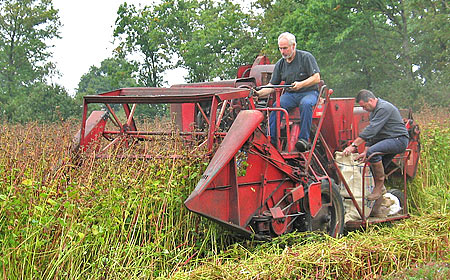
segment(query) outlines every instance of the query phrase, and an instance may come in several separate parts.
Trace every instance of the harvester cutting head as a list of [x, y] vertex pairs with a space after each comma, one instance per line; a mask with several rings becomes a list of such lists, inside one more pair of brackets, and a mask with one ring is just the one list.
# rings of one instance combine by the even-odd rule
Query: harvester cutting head
[[[184, 146], [188, 144], [196, 148], [200, 146], [206, 146], [209, 153], [210, 152], [222, 129], [226, 129], [230, 116], [239, 108], [233, 104], [234, 100], [243, 100], [249, 97], [251, 90], [247, 88], [215, 87], [204, 87], [192, 88], [177, 87], [173, 88], [135, 88], [121, 89], [98, 95], [84, 97], [84, 107], [82, 125], [80, 130], [75, 138], [73, 150], [80, 150], [95, 149], [97, 157], [120, 156], [117, 152], [117, 146], [128, 148], [136, 142], [153, 141], [159, 137], [171, 137], [178, 134]], [[168, 129], [156, 130], [154, 126], [140, 128], [134, 117], [138, 104], [165, 104], [170, 107], [175, 125]], [[104, 111], [94, 111], [87, 117], [88, 105], [94, 103], [103, 104]], [[155, 149], [142, 149], [136, 154], [127, 156], [151, 158], [150, 151]], [[208, 130], [199, 127], [199, 123], [207, 125]], [[220, 115], [209, 113], [221, 111]], [[109, 119], [112, 126], [106, 126]], [[171, 144], [165, 140], [164, 145]], [[117, 108], [122, 109], [119, 114]], [[178, 149], [169, 149], [173, 151]]]
[[[117, 147], [128, 148], [137, 142], [151, 141], [153, 145], [157, 138], [166, 137], [165, 144], [169, 142], [167, 136], [179, 135], [184, 147], [189, 146], [191, 151], [206, 147], [206, 153], [210, 155], [214, 145], [219, 143], [235, 118], [241, 110], [255, 108], [252, 99], [252, 88], [259, 86], [269, 78], [274, 66], [270, 65], [267, 58], [261, 56], [256, 59], [253, 65], [242, 66], [239, 70], [238, 78], [224, 81], [175, 85], [170, 88], [130, 88], [120, 89], [96, 95], [89, 95], [84, 97], [82, 122], [80, 130], [74, 140], [72, 151], [93, 149], [97, 157], [124, 156], [121, 152], [117, 153]], [[152, 104], [170, 108], [172, 127], [155, 128], [153, 123], [151, 127], [136, 123], [136, 113], [138, 106], [147, 106]], [[144, 148], [139, 151], [127, 156], [151, 158], [155, 155], [148, 154], [152, 150]], [[100, 111], [92, 111], [92, 104], [101, 107]]]

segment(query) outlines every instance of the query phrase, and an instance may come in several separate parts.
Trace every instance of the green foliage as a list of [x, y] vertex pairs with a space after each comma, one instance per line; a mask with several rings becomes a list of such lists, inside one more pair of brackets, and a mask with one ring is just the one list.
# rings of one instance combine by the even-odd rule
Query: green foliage
[[5, 107], [5, 117], [11, 122], [19, 122], [23, 123], [31, 121], [42, 121], [53, 122], [68, 119], [79, 114], [79, 107], [76, 106], [74, 99], [67, 95], [67, 93], [64, 89], [57, 85], [50, 86], [43, 83], [37, 83], [10, 99], [8, 104]]
[[136, 70], [135, 66], [122, 58], [107, 58], [101, 62], [100, 67], [91, 66], [88, 72], [82, 76], [78, 85], [76, 97], [80, 98], [86, 94], [93, 95], [110, 91], [121, 88], [132, 87], [139, 86], [134, 77]]
[[116, 50], [119, 56], [123, 57], [130, 53], [141, 55], [141, 59], [133, 62], [139, 65], [138, 83], [148, 87], [153, 87], [160, 86], [162, 82], [162, 74], [167, 68], [170, 62], [170, 49], [168, 46], [168, 41], [166, 31], [168, 26], [164, 26], [164, 19], [160, 15], [160, 11], [150, 6], [146, 6], [140, 10], [133, 5], [128, 5], [126, 2], [119, 7], [114, 34], [115, 39], [119, 41], [120, 45]]
[[450, 39], [450, 22], [448, 17], [449, 11], [448, 3], [444, 1], [422, 0], [412, 0], [407, 2], [414, 16], [411, 21], [410, 32], [414, 37], [412, 52], [414, 64], [417, 68], [416, 73], [422, 82], [423, 89], [417, 97], [422, 103], [425, 99], [429, 105], [446, 107], [450, 106], [448, 87], [450, 83], [450, 69], [449, 65], [450, 61], [449, 45]]
[[404, 270], [400, 272], [393, 274], [395, 275], [386, 279], [390, 279], [401, 280], [399, 279], [415, 280], [428, 279], [439, 280], [450, 279], [450, 271], [449, 264], [443, 263], [435, 263], [433, 262], [428, 264], [422, 265], [416, 265], [415, 267]]
[[50, 57], [49, 47], [46, 43], [46, 40], [59, 37], [58, 29], [61, 24], [57, 14], [57, 10], [53, 9], [51, 0], [25, 0], [21, 1], [11, 0], [5, 0], [0, 2], [0, 52], [2, 55], [0, 57], [0, 81], [1, 93], [9, 97], [13, 96], [29, 85], [37, 81], [41, 81], [49, 72], [54, 66], [46, 60]]
[[[281, 32], [290, 31], [297, 36], [298, 48], [309, 51], [315, 55], [321, 69], [321, 74], [326, 83], [335, 90], [336, 96], [353, 96], [360, 88], [366, 88], [401, 107], [419, 108], [425, 103], [445, 107], [449, 107], [448, 86], [450, 82], [448, 45], [450, 38], [450, 23], [448, 19], [448, 5], [445, 1], [425, 0], [396, 1], [316, 0], [254, 0], [249, 11], [231, 1], [191, 0], [166, 0], [140, 8], [125, 3], [118, 8], [114, 37], [118, 45], [114, 53], [116, 57], [105, 60], [100, 67], [93, 66], [80, 81], [77, 96], [79, 104], [82, 95], [98, 93], [125, 86], [161, 86], [164, 70], [182, 66], [188, 70], [187, 81], [196, 82], [233, 78], [239, 65], [251, 64], [257, 55], [265, 54], [274, 62], [278, 59], [277, 38]], [[72, 103], [64, 90], [55, 85], [45, 85], [48, 78], [54, 73], [55, 67], [49, 60], [51, 54], [49, 40], [59, 37], [60, 22], [57, 10], [53, 8], [51, 0], [1, 0], [0, 8], [0, 117], [13, 121], [40, 120], [53, 120], [48, 113], [38, 113], [34, 111], [54, 111], [54, 103], [49, 107], [42, 101], [42, 109], [23, 109], [34, 102], [26, 99], [30, 96], [44, 95], [51, 100], [67, 100], [67, 105]], [[152, 115], [158, 112], [165, 114], [167, 108], [149, 108], [138, 109], [145, 115]], [[62, 115], [69, 115], [67, 108]]]
[[229, 244], [230, 236], [221, 236], [221, 228], [191, 213], [183, 206], [183, 202], [195, 185], [205, 165], [200, 158], [186, 151], [184, 159], [125, 160], [115, 159], [96, 160], [88, 155], [81, 158], [83, 165], [75, 166], [71, 163], [69, 151], [75, 124], [66, 122], [61, 125], [42, 125], [35, 123], [20, 125], [1, 124], [0, 142], [5, 143], [0, 148], [0, 246], [2, 253], [0, 260], [0, 275], [12, 279], [26, 275], [31, 278], [84, 278], [88, 274], [90, 278], [143, 277], [168, 276], [190, 260], [194, 262], [205, 257], [211, 257], [225, 244]]
[[[138, 9], [132, 5], [122, 5], [119, 10], [116, 25], [115, 36], [121, 43], [118, 52], [128, 54], [134, 51], [143, 54], [144, 60], [139, 63], [141, 72], [139, 77], [147, 77], [147, 82], [143, 83], [148, 86], [161, 85], [161, 73], [169, 67], [183, 67], [189, 70], [187, 80], [191, 82], [209, 81], [215, 78], [225, 79], [235, 77], [238, 66], [251, 63], [258, 54], [261, 45], [254, 32], [255, 28], [251, 26], [250, 16], [242, 12], [240, 6], [227, 0], [220, 2], [207, 0], [201, 1], [192, 0], [184, 1], [167, 0], [158, 5]], [[178, 63], [175, 57], [179, 58]]]
[[416, 177], [410, 186], [410, 193], [413, 203], [413, 209], [420, 213], [431, 213], [433, 212], [450, 213], [450, 173], [447, 171], [450, 170], [450, 122], [447, 117], [450, 113], [448, 109], [439, 110], [435, 108], [428, 108], [420, 115], [421, 133], [421, 156]]
[[[94, 95], [107, 92], [124, 87], [133, 87], [137, 86], [137, 82], [133, 77], [135, 69], [134, 66], [123, 58], [107, 58], [101, 62], [100, 67], [94, 65], [90, 67], [89, 71], [81, 77], [75, 97], [76, 102], [80, 109], [82, 108], [83, 102], [83, 97], [86, 95]], [[97, 104], [92, 104], [89, 108], [92, 110], [98, 110], [102, 109], [101, 105]], [[120, 105], [112, 105], [114, 109], [120, 109]]]
[[56, 85], [47, 85], [46, 80], [52, 73], [54, 66], [49, 60], [51, 53], [47, 41], [59, 37], [59, 28], [61, 24], [59, 20], [58, 11], [53, 8], [51, 0], [25, 0], [21, 1], [11, 0], [2, 0], [0, 6], [0, 117], [13, 122], [24, 122], [33, 120], [48, 121], [53, 121], [67, 118], [74, 115], [77, 110], [73, 101], [64, 89]]
[[289, 31], [296, 35], [298, 48], [309, 51], [316, 56], [323, 77], [327, 84], [335, 90], [337, 96], [353, 96], [361, 87], [373, 90], [378, 96], [388, 99], [400, 106], [419, 108], [426, 101], [432, 104], [448, 105], [448, 65], [449, 61], [448, 46], [450, 31], [448, 17], [448, 6], [442, 1], [374, 1], [334, 0], [322, 1], [308, 0], [304, 1], [282, 0], [271, 2], [260, 0], [255, 5], [265, 10], [258, 29], [268, 37], [267, 53], [274, 57], [280, 56], [276, 53], [277, 36], [282, 32]]
[[[210, 81], [216, 78], [227, 79], [235, 77], [238, 66], [251, 63], [258, 54], [261, 47], [261, 43], [255, 35], [254, 30], [251, 25], [250, 16], [244, 13], [238, 4], [234, 4], [230, 1], [200, 1], [197, 6], [196, 13], [192, 15], [190, 19], [188, 39], [181, 42], [177, 47], [177, 54], [183, 59], [179, 64], [188, 69], [189, 73], [187, 80], [191, 82], [197, 82]], [[178, 10], [177, 13], [184, 13], [184, 10]]]
[[[83, 103], [83, 96], [88, 95], [93, 95], [107, 92], [122, 88], [127, 88], [140, 86], [134, 77], [136, 76], [137, 67], [123, 58], [115, 57], [117, 58], [108, 58], [102, 61], [100, 67], [91, 66], [89, 72], [83, 75], [80, 80], [75, 98], [79, 107], [81, 107]], [[135, 117], [140, 118], [151, 118], [157, 116], [163, 116], [168, 115], [168, 107], [164, 104], [139, 104], [136, 109]], [[112, 106], [116, 112], [121, 111], [121, 104], [113, 104]], [[92, 110], [98, 110], [102, 109], [99, 104], [88, 107]]]
[[253, 246], [244, 246], [237, 244], [215, 258], [194, 269], [186, 269], [174, 275], [172, 279], [341, 279], [383, 279], [404, 268], [443, 259], [447, 263], [449, 255], [448, 246], [450, 219], [449, 215], [432, 215], [427, 217], [416, 217], [406, 220], [395, 227], [372, 228], [365, 232], [353, 232], [345, 237], [338, 239], [323, 235], [299, 233], [290, 235], [288, 242], [284, 236], [272, 243]]

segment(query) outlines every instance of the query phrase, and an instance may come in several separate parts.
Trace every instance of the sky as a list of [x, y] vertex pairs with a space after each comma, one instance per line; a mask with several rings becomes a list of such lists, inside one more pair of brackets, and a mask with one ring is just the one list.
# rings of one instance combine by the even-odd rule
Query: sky
[[[91, 65], [100, 66], [101, 61], [112, 56], [113, 44], [113, 30], [118, 8], [125, 0], [79, 0], [75, 1], [67, 0], [53, 0], [54, 8], [58, 9], [61, 23], [60, 36], [63, 38], [52, 41], [53, 61], [61, 74], [61, 78], [54, 78], [52, 81], [65, 87], [69, 94], [74, 95], [79, 82], [82, 75], [88, 72]], [[170, 85], [184, 82], [185, 71], [179, 69], [170, 71], [164, 75], [164, 80]], [[126, 0], [127, 4], [142, 5], [149, 5], [154, 2], [151, 0]]]

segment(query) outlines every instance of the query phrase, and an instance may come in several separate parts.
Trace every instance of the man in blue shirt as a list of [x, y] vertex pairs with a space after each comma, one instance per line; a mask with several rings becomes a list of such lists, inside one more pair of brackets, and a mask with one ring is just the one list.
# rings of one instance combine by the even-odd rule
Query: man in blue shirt
[[[269, 85], [279, 85], [283, 80], [286, 85], [292, 85], [292, 87], [287, 89], [280, 99], [280, 104], [283, 109], [290, 110], [296, 107], [300, 107], [300, 118], [301, 118], [299, 138], [295, 146], [298, 151], [303, 152], [310, 148], [309, 141], [313, 110], [318, 98], [318, 84], [320, 81], [320, 71], [315, 58], [311, 53], [304, 51], [296, 50], [296, 40], [293, 34], [286, 32], [278, 36], [278, 45], [282, 58], [276, 63]], [[271, 140], [274, 145], [276, 145], [276, 121], [277, 112], [272, 112], [269, 121]], [[266, 88], [254, 93], [259, 97], [263, 98], [273, 92], [273, 89]], [[284, 113], [280, 113], [281, 119]]]
[[374, 153], [380, 152], [384, 155], [375, 155], [369, 160], [371, 164], [371, 169], [374, 177], [375, 185], [373, 192], [366, 198], [369, 200], [376, 200], [382, 196], [385, 191], [384, 184], [385, 174], [384, 169], [391, 161], [395, 155], [404, 152], [409, 142], [409, 135], [399, 111], [394, 105], [380, 98], [376, 98], [372, 92], [367, 90], [361, 90], [356, 97], [356, 102], [365, 110], [369, 112], [369, 124], [359, 135], [352, 144], [344, 149], [344, 155], [349, 155], [354, 152], [359, 145], [366, 142], [366, 146], [365, 151], [357, 157], [362, 160]]

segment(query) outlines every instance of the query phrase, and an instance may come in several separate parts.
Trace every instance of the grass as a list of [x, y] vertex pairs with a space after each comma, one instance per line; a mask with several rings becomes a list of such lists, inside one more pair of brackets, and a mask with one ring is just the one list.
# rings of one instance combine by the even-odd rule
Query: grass
[[425, 217], [416, 217], [405, 221], [393, 227], [371, 227], [367, 232], [353, 232], [339, 240], [326, 236], [307, 234], [305, 243], [305, 234], [292, 234], [287, 237], [282, 237], [272, 243], [263, 244], [251, 249], [240, 246], [234, 246], [231, 252], [226, 252], [215, 258], [224, 262], [218, 263], [212, 259], [207, 261], [192, 271], [186, 271], [174, 275], [173, 279], [323, 279], [374, 279], [390, 275], [405, 268], [439, 259], [448, 259], [450, 255], [449, 233], [450, 223], [450, 216], [433, 215]]
[[[69, 149], [76, 124], [69, 122], [54, 124], [31, 123], [24, 125], [0, 124], [0, 258], [0, 277], [4, 279], [152, 279], [156, 278], [191, 279], [286, 279], [335, 279], [401, 277], [395, 273], [403, 273], [405, 277], [410, 273], [448, 273], [449, 252], [450, 204], [450, 139], [448, 112], [425, 109], [417, 118], [422, 130], [422, 153], [416, 178], [410, 182], [410, 203], [413, 217], [394, 226], [372, 227], [363, 232], [354, 232], [339, 240], [316, 234], [291, 234], [267, 243], [238, 239], [218, 226], [187, 211], [182, 203], [194, 187], [206, 164], [201, 158], [186, 152], [184, 159], [168, 159], [155, 161], [81, 158], [83, 164], [79, 166], [70, 161]], [[175, 144], [169, 148], [183, 154], [182, 143], [165, 139]]]
[[395, 274], [388, 279], [397, 280], [401, 280], [405, 279], [412, 280], [431, 279], [436, 280], [443, 280], [450, 279], [450, 268], [448, 263], [428, 263], [428, 264], [417, 266]]
[[422, 149], [419, 168], [415, 179], [410, 186], [410, 200], [413, 204], [412, 210], [418, 214], [425, 214], [433, 212], [447, 213], [450, 209], [450, 171], [450, 140], [450, 121], [448, 118], [449, 113], [448, 110], [432, 108], [425, 108], [421, 113], [417, 115], [417, 120], [421, 127], [421, 145]]
[[150, 277], [167, 274], [183, 264], [188, 258], [208, 256], [230, 238], [226, 236], [218, 236], [216, 226], [203, 221], [197, 216], [187, 211], [182, 203], [194, 186], [204, 163], [194, 155], [184, 160], [169, 159], [149, 162], [141, 160], [128, 161], [115, 159], [95, 160], [91, 158], [82, 158], [83, 164], [77, 167], [70, 162], [69, 147], [73, 133], [71, 124], [57, 125], [47, 125], [29, 124], [25, 126], [2, 124], [1, 143], [9, 143], [2, 147], [0, 157], [0, 192], [1, 214], [0, 227], [2, 256], [1, 261], [3, 276], [8, 279], [28, 276], [46, 279], [55, 277], [84, 278], [96, 279], [113, 273], [127, 277], [134, 275], [146, 275]]

